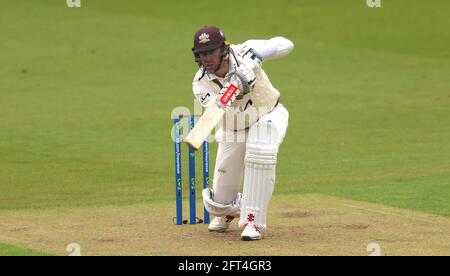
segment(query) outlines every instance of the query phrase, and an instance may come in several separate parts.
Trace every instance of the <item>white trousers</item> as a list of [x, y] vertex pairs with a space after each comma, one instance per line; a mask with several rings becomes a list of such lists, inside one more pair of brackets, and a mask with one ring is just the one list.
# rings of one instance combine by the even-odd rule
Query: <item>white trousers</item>
[[288, 125], [289, 114], [287, 110], [283, 105], [279, 104], [273, 111], [261, 117], [257, 123], [256, 123], [247, 130], [234, 131], [219, 129], [216, 133], [215, 137], [218, 144], [218, 151], [215, 166], [213, 183], [214, 201], [224, 204], [228, 204], [235, 200], [241, 189], [241, 184], [243, 180], [245, 166], [244, 161], [246, 150], [246, 143], [250, 129], [256, 126], [258, 122], [271, 121], [271, 125], [277, 128], [278, 138], [275, 142], [278, 149], [285, 136]]

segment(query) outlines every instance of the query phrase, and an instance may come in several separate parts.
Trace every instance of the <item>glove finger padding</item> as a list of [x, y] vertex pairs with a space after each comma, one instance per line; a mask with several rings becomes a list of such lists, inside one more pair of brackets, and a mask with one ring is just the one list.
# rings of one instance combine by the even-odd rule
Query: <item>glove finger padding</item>
[[242, 65], [238, 67], [234, 71], [230, 72], [225, 78], [226, 83], [227, 82], [234, 83], [238, 88], [241, 92], [243, 96], [251, 92], [256, 82], [256, 77], [254, 73], [244, 65]]
[[248, 85], [250, 88], [251, 89], [253, 88], [256, 82], [256, 76], [253, 71], [246, 66], [244, 65], [240, 65], [236, 70], [236, 74], [243, 83], [243, 85]]
[[245, 53], [242, 56], [243, 60], [250, 70], [254, 70], [258, 68], [261, 68], [262, 64], [262, 59], [260, 55], [253, 49], [244, 47], [244, 49]]

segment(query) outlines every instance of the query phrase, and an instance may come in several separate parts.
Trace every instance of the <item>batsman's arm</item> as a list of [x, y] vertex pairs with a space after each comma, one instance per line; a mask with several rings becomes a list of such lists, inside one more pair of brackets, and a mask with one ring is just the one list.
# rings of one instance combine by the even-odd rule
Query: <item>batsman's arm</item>
[[285, 56], [289, 54], [294, 48], [293, 42], [286, 38], [280, 36], [265, 40], [249, 40], [243, 43], [243, 47], [247, 49], [252, 48], [258, 55], [263, 61], [280, 58]]

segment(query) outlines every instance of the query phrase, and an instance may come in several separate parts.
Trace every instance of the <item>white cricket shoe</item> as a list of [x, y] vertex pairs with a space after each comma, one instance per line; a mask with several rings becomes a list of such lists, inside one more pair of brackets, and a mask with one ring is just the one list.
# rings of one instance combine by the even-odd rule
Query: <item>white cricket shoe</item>
[[211, 222], [208, 228], [210, 232], [225, 232], [229, 227], [231, 223], [234, 218], [233, 216], [228, 216], [224, 217], [215, 217]]
[[244, 229], [241, 235], [241, 240], [246, 241], [248, 241], [261, 240], [262, 236], [261, 235], [261, 231], [258, 226], [253, 223], [247, 223], [246, 225], [245, 223]]

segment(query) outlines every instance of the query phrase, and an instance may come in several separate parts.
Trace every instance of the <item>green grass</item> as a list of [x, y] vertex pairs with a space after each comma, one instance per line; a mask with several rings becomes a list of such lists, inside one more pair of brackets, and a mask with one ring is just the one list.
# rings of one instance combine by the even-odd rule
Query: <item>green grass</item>
[[228, 1], [223, 12], [210, 1], [134, 1], [126, 4], [122, 1], [83, 1], [81, 9], [68, 9], [62, 0], [24, 1], [2, 1], [0, 12], [0, 61], [0, 211], [36, 208], [61, 208], [118, 205], [158, 201], [173, 202], [173, 148], [170, 138], [170, 113], [175, 106], [194, 107], [190, 84], [196, 69], [190, 50], [194, 31], [205, 24], [221, 25], [231, 41], [237, 43], [250, 39], [283, 35], [294, 41], [296, 48], [289, 58], [268, 62], [264, 66], [274, 84], [282, 92], [282, 101], [290, 111], [290, 127], [280, 152], [275, 194], [320, 193], [450, 216], [450, 59], [449, 2], [444, 0], [426, 1], [384, 0], [382, 9], [368, 9], [363, 0], [341, 1]]
[[0, 256], [50, 256], [50, 254], [43, 253], [23, 248], [2, 244], [0, 244]]

